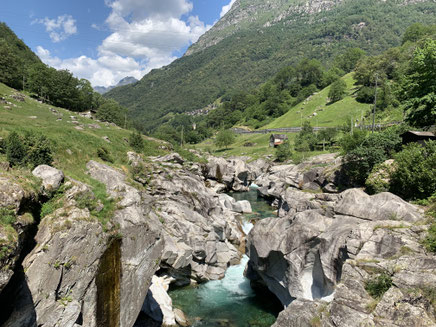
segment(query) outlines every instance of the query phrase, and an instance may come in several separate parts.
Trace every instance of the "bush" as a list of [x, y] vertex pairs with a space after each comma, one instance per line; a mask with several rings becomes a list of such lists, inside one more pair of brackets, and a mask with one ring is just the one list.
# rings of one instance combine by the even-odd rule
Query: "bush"
[[98, 157], [104, 161], [112, 163], [114, 162], [114, 160], [110, 154], [109, 150], [108, 149], [104, 147], [101, 147], [97, 149], [97, 153]]
[[12, 132], [8, 137], [6, 140], [6, 151], [7, 159], [12, 166], [24, 164], [25, 160], [26, 153], [26, 149], [22, 139], [16, 132]]
[[374, 298], [378, 299], [382, 297], [387, 290], [392, 286], [392, 277], [384, 273], [382, 274], [381, 274], [377, 277], [372, 279], [365, 282], [365, 289], [369, 294], [371, 296]]
[[6, 140], [6, 152], [8, 160], [12, 166], [19, 165], [23, 165], [27, 164], [33, 168], [39, 165], [45, 164], [50, 165], [53, 159], [52, 154], [52, 144], [45, 136], [31, 132], [27, 132], [24, 137], [19, 136], [16, 132], [12, 132]]
[[308, 121], [305, 121], [303, 125], [302, 129], [297, 136], [295, 140], [295, 150], [301, 152], [313, 151], [317, 142], [317, 138], [313, 130], [313, 129]]
[[27, 148], [26, 163], [30, 165], [32, 168], [41, 165], [45, 164], [50, 165], [53, 160], [52, 153], [52, 147], [51, 143], [44, 135], [40, 135], [32, 133], [26, 133], [24, 140], [25, 145]]
[[389, 191], [390, 187], [390, 177], [393, 171], [392, 162], [393, 161], [389, 161], [375, 166], [365, 183], [365, 189], [368, 194], [375, 194]]
[[406, 199], [423, 199], [428, 197], [436, 192], [436, 141], [429, 141], [422, 146], [415, 144], [410, 144], [402, 151], [395, 156], [395, 169], [391, 176], [391, 183], [390, 190], [394, 193]]
[[401, 139], [399, 136], [400, 129], [392, 128], [379, 133], [372, 133], [363, 138], [362, 139], [363, 134], [359, 132], [359, 133], [356, 137], [350, 136], [345, 137], [346, 141], [341, 142], [345, 146], [344, 150], [345, 154], [343, 168], [349, 178], [351, 183], [355, 185], [363, 185], [371, 172], [377, 164], [380, 164], [393, 156], [393, 154], [401, 149]]
[[141, 153], [144, 149], [144, 142], [142, 136], [139, 132], [133, 132], [135, 133], [131, 133], [129, 137], [129, 144], [137, 153]]
[[280, 145], [276, 148], [276, 157], [277, 161], [282, 162], [283, 162], [289, 159], [291, 156], [292, 155], [289, 143], [290, 142], [286, 141]]

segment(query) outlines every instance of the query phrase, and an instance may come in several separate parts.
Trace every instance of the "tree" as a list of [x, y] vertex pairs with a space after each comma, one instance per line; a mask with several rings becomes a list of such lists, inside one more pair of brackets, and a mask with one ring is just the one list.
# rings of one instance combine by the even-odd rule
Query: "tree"
[[229, 130], [221, 129], [218, 133], [215, 140], [215, 144], [216, 146], [221, 148], [223, 147], [227, 147], [233, 143], [234, 143], [235, 139], [235, 136], [233, 132]]
[[26, 148], [21, 137], [15, 132], [11, 132], [6, 140], [6, 151], [7, 159], [12, 166], [16, 165], [20, 165], [24, 163], [26, 154]]
[[126, 115], [126, 110], [119, 105], [115, 100], [109, 99], [106, 100], [98, 107], [96, 115], [97, 118], [103, 121], [111, 122], [123, 127], [124, 127], [125, 123]]
[[356, 66], [356, 65], [361, 58], [365, 55], [365, 51], [359, 48], [350, 48], [346, 50], [344, 54], [340, 55], [335, 58], [335, 65], [339, 68], [343, 70], [345, 72], [351, 72]]
[[409, 70], [407, 74], [403, 88], [403, 98], [406, 102], [404, 109], [407, 115], [406, 120], [413, 126], [421, 127], [433, 124], [436, 120], [436, 82], [436, 40], [431, 39], [427, 39], [422, 42], [421, 46], [417, 47], [414, 53]]
[[139, 132], [134, 132], [130, 134], [129, 139], [129, 144], [137, 153], [141, 153], [144, 149], [144, 142], [142, 136]]
[[9, 86], [14, 88], [18, 88], [22, 87], [22, 72], [20, 71], [21, 63], [20, 59], [14, 54], [12, 50], [5, 41], [0, 39], [0, 82], [1, 82]]
[[332, 103], [340, 100], [343, 99], [346, 94], [346, 90], [347, 86], [345, 82], [341, 79], [337, 79], [332, 85], [331, 83], [330, 89], [328, 95], [329, 98]]
[[276, 149], [276, 157], [277, 161], [282, 162], [283, 162], [290, 158], [291, 156], [292, 155], [290, 146], [288, 141], [286, 139], [286, 141], [279, 145]]
[[300, 131], [295, 140], [295, 150], [301, 152], [313, 151], [317, 142], [317, 139], [312, 127], [311, 126], [309, 121], [305, 121], [303, 124], [302, 130]]

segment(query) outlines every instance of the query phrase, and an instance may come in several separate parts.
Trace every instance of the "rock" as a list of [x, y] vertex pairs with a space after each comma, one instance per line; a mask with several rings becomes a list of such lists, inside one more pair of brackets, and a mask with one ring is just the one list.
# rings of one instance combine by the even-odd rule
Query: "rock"
[[172, 153], [165, 156], [157, 158], [156, 161], [163, 162], [174, 162], [183, 165], [184, 161], [184, 159], [177, 153]]
[[[172, 301], [167, 292], [169, 285], [170, 281], [163, 277], [159, 277], [155, 275], [152, 279], [152, 283], [149, 289], [152, 297], [159, 307], [162, 316], [162, 320], [159, 321], [165, 326], [176, 326], [176, 319], [174, 311], [173, 313]], [[159, 313], [155, 313], [156, 310], [151, 312], [146, 311], [146, 313], [155, 320], [158, 321]]]
[[370, 196], [361, 190], [357, 189], [350, 189], [341, 194], [341, 199], [335, 207], [335, 212], [339, 214], [352, 216], [367, 220], [402, 220], [410, 222], [415, 222], [421, 218], [421, 215], [416, 207], [406, 202], [399, 197], [391, 193], [385, 192]]
[[108, 143], [112, 143], [111, 142], [109, 138], [110, 137], [104, 136], [101, 138]]
[[61, 185], [64, 179], [64, 175], [63, 172], [55, 168], [51, 167], [47, 165], [40, 165], [35, 168], [32, 172], [33, 175], [37, 177], [42, 179], [44, 193], [48, 194], [48, 193], [57, 191]]
[[182, 310], [178, 309], [179, 308], [175, 308], [173, 309], [175, 317], [177, 324], [183, 327], [185, 327], [190, 326], [189, 322]]
[[243, 201], [238, 201], [232, 204], [232, 210], [239, 213], [251, 213], [252, 211], [251, 205], [249, 201], [245, 200], [241, 200]]

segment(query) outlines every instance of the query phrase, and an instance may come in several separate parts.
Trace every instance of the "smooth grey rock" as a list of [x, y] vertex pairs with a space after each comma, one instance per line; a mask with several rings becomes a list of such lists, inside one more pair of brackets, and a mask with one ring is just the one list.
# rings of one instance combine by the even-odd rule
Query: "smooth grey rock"
[[43, 187], [45, 193], [53, 192], [57, 190], [61, 185], [65, 177], [62, 171], [47, 165], [40, 165], [35, 168], [32, 172], [33, 175], [37, 177], [42, 179]]

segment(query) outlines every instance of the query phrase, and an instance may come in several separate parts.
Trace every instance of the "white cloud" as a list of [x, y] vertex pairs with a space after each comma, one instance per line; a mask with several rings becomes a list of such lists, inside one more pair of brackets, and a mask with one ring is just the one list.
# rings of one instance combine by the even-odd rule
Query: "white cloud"
[[119, 56], [101, 56], [97, 59], [93, 59], [86, 56], [82, 56], [75, 58], [67, 59], [63, 60], [55, 56], [51, 55], [50, 51], [38, 45], [36, 52], [43, 62], [57, 69], [66, 69], [70, 71], [81, 78], [86, 78], [95, 86], [109, 86], [118, 83], [118, 81], [127, 76], [132, 76], [138, 79], [151, 69], [139, 63], [132, 58], [128, 58]]
[[[98, 58], [94, 59], [84, 56], [63, 60], [51, 55], [49, 51], [41, 47], [37, 47], [37, 53], [45, 63], [59, 69], [68, 69], [79, 77], [89, 79], [94, 86], [100, 85], [105, 86], [113, 85], [126, 76], [133, 76], [139, 79], [151, 70], [167, 65], [177, 58], [174, 54], [194, 42], [211, 27], [200, 20], [198, 16], [188, 16], [194, 7], [190, 0], [117, 0], [113, 1], [105, 0], [106, 5], [112, 9], [105, 23], [112, 33], [98, 46]], [[45, 19], [46, 26], [62, 26], [58, 22]], [[92, 28], [101, 29], [99, 25], [93, 23]], [[189, 17], [183, 21], [182, 17]]]
[[76, 22], [71, 15], [63, 15], [58, 17], [55, 19], [49, 19], [47, 16], [43, 19], [34, 20], [31, 24], [37, 23], [45, 25], [46, 30], [49, 34], [52, 41], [56, 43], [65, 40], [70, 36], [76, 34], [77, 32]]
[[222, 12], [221, 10], [220, 16], [221, 18], [231, 9], [233, 5], [236, 1], [237, 0], [231, 0], [229, 4], [222, 7]]

